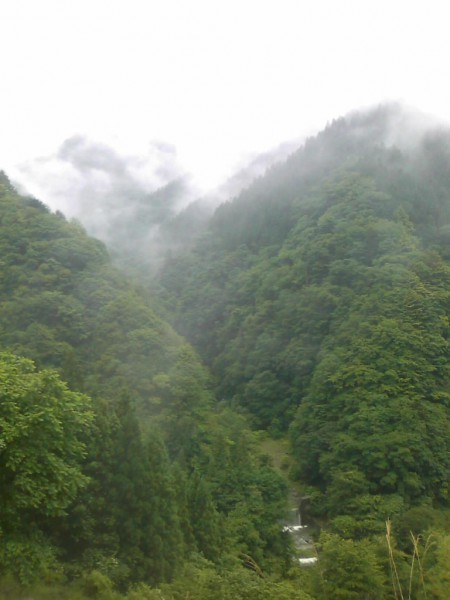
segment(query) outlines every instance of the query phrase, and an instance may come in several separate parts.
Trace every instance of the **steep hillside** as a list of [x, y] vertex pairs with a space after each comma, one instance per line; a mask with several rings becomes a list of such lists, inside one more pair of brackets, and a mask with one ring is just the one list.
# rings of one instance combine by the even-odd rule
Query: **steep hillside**
[[207, 562], [213, 571], [219, 563], [232, 564], [240, 572], [243, 554], [276, 571], [283, 569], [290, 552], [290, 544], [278, 523], [286, 507], [286, 484], [260, 457], [256, 448], [256, 440], [243, 418], [215, 405], [206, 373], [192, 347], [152, 311], [152, 300], [112, 267], [104, 245], [88, 236], [77, 223], [68, 223], [61, 214], [52, 214], [39, 200], [19, 196], [3, 173], [0, 177], [0, 478], [0, 569], [27, 584], [54, 572], [73, 580], [83, 574], [94, 581], [112, 582], [123, 588], [140, 581], [154, 584], [172, 580], [194, 556]]
[[353, 504], [346, 507], [341, 486], [347, 481], [349, 497], [361, 496], [361, 516], [373, 510], [381, 495], [392, 502], [379, 510], [380, 519], [403, 510], [400, 506], [429, 501], [448, 503], [449, 381], [448, 323], [450, 304], [450, 131], [420, 127], [396, 105], [339, 119], [230, 203], [218, 208], [206, 234], [187, 257], [168, 265], [161, 278], [175, 326], [192, 342], [213, 372], [218, 396], [250, 411], [257, 425], [277, 433], [290, 427], [296, 453], [298, 476], [328, 493], [327, 514], [358, 514]]
[[[148, 284], [156, 256], [139, 256], [141, 246], [154, 249], [153, 222], [174, 253], [167, 258], [151, 294], [112, 267], [105, 245], [87, 236], [83, 228], [35, 199], [19, 195], [0, 173], [0, 597], [139, 599], [157, 598], [321, 600], [325, 598], [448, 598], [450, 392], [449, 330], [450, 296], [450, 131], [432, 128], [394, 106], [339, 119], [209, 217], [201, 204], [175, 216], [173, 201], [182, 189], [163, 189], [150, 199], [133, 199], [129, 223], [117, 229], [116, 262]], [[313, 547], [319, 561], [305, 570], [298, 564], [295, 544], [282, 523], [287, 516], [287, 483], [282, 471], [290, 464], [302, 507], [323, 527]], [[127, 240], [126, 228], [140, 222], [134, 239]], [[290, 438], [290, 459], [279, 459]], [[275, 472], [270, 465], [273, 456], [281, 462]]]
[[159, 396], [158, 377], [167, 376], [175, 381], [178, 372], [184, 368], [191, 369], [198, 390], [205, 389], [206, 378], [193, 352], [169, 326], [156, 316], [144, 294], [131, 286], [124, 276], [112, 268], [108, 254], [103, 244], [87, 236], [79, 225], [67, 222], [61, 214], [53, 214], [38, 200], [18, 196], [3, 176], [0, 192], [1, 212], [0, 238], [2, 261], [2, 276], [0, 288], [0, 340], [3, 347], [33, 359], [39, 366], [56, 368], [60, 374], [73, 388], [109, 399], [119, 398], [123, 390], [133, 390], [133, 396], [141, 409], [151, 413], [157, 404], [151, 399]]

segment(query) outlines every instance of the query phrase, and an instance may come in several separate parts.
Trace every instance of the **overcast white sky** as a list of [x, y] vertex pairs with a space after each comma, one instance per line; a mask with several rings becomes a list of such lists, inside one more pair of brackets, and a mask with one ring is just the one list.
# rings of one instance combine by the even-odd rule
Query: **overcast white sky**
[[[145, 156], [152, 141], [166, 142], [176, 146], [177, 164], [194, 173], [205, 187], [216, 183], [249, 153], [268, 149], [280, 143], [321, 129], [327, 122], [353, 109], [387, 100], [403, 100], [421, 110], [450, 121], [450, 7], [447, 1], [399, 0], [101, 0], [2, 0], [0, 40], [0, 166], [15, 178], [20, 178], [36, 192], [36, 158], [53, 156], [66, 139], [78, 133], [95, 141], [111, 144], [122, 153]], [[52, 170], [42, 162], [48, 196], [52, 196]]]

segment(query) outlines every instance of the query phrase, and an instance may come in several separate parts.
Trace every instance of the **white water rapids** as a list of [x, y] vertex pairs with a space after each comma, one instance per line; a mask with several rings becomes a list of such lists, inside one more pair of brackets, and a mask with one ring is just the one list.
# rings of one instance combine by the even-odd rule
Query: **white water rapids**
[[302, 524], [301, 505], [301, 499], [298, 503], [298, 507], [292, 508], [287, 518], [283, 527], [283, 531], [288, 532], [292, 538], [298, 555], [297, 559], [300, 565], [304, 566], [313, 564], [318, 560], [316, 550], [312, 540], [312, 534], [311, 527], [306, 524]]

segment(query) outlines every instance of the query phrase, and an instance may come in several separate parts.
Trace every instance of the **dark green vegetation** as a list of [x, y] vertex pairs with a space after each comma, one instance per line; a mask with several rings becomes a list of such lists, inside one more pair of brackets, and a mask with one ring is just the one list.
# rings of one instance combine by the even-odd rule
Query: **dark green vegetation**
[[[169, 264], [160, 276], [168, 308], [172, 308], [175, 327], [194, 345], [213, 376], [217, 396], [247, 411], [255, 426], [279, 435], [289, 432], [295, 459], [294, 476], [311, 487], [314, 510], [328, 521], [335, 533], [356, 540], [383, 533], [387, 517], [400, 524], [415, 510], [418, 522], [412, 528], [415, 533], [423, 532], [437, 520], [448, 518], [449, 484], [450, 396], [449, 333], [450, 287], [450, 132], [438, 129], [412, 135], [411, 124], [396, 106], [340, 119], [232, 201], [218, 208], [205, 234], [190, 254]], [[403, 548], [407, 544], [408, 530], [403, 529]]]
[[0, 184], [0, 237], [1, 257], [0, 306], [0, 569], [24, 583], [74, 581], [88, 590], [113, 582], [121, 590], [138, 581], [156, 585], [180, 576], [192, 561], [201, 561], [213, 572], [221, 565], [229, 574], [243, 572], [245, 556], [250, 556], [269, 572], [283, 572], [289, 563], [290, 546], [278, 523], [286, 505], [286, 483], [258, 455], [255, 438], [242, 417], [214, 403], [207, 374], [190, 346], [154, 313], [144, 292], [135, 288], [111, 266], [105, 246], [86, 236], [81, 227], [53, 214], [36, 199], [20, 197], [2, 174]]
[[[449, 440], [450, 186], [450, 132], [439, 130], [415, 133], [399, 108], [390, 107], [336, 121], [233, 200], [219, 207], [200, 236], [200, 224], [177, 239], [188, 247], [165, 262], [151, 297], [112, 268], [105, 247], [34, 199], [19, 197], [3, 177], [0, 187], [1, 218], [0, 343], [5, 352], [0, 360], [0, 569], [32, 587], [34, 598], [212, 599], [350, 599], [445, 598], [450, 596]], [[316, 543], [319, 562], [301, 570], [292, 559], [293, 549], [279, 522], [286, 512], [287, 482], [258, 451], [262, 431], [291, 442], [291, 477], [310, 499], [311, 510], [324, 529]], [[140, 228], [130, 247], [120, 239], [113, 251], [138, 269], [136, 258], [145, 215], [139, 213]], [[175, 232], [189, 224], [193, 208], [164, 224]], [[21, 597], [14, 579], [5, 579], [0, 594]], [[170, 320], [177, 334], [158, 314]]]

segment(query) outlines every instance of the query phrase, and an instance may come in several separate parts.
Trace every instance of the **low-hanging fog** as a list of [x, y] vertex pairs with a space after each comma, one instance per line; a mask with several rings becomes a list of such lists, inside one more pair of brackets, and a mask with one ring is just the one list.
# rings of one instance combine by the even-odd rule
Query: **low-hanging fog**
[[[157, 268], [164, 254], [193, 238], [209, 214], [222, 202], [235, 196], [274, 163], [283, 159], [299, 145], [300, 141], [286, 142], [267, 152], [247, 157], [231, 176], [212, 189], [206, 189], [180, 163], [175, 146], [164, 142], [151, 142], [144, 148], [136, 148], [134, 152], [124, 152], [119, 145], [94, 140], [82, 135], [74, 135], [65, 140], [53, 154], [21, 163], [15, 174], [14, 183], [21, 192], [38, 198], [54, 210], [58, 210], [69, 218], [74, 218], [81, 222], [88, 232], [106, 243], [113, 255], [120, 263], [124, 256], [133, 257], [153, 271]], [[181, 231], [174, 219], [188, 207], [188, 214], [184, 227], [191, 227], [192, 231]], [[125, 261], [127, 267], [132, 265]]]
[[[174, 145], [163, 142], [153, 142], [126, 152], [117, 144], [95, 140], [83, 135], [75, 135], [66, 139], [54, 153], [22, 163], [17, 171], [15, 183], [21, 191], [37, 197], [53, 209], [62, 211], [67, 217], [79, 220], [88, 232], [106, 243], [117, 263], [130, 270], [138, 266], [140, 270], [144, 267], [149, 274], [155, 273], [167, 257], [186, 247], [199, 235], [212, 212], [220, 204], [235, 197], [268, 169], [284, 160], [302, 145], [301, 138], [285, 142], [270, 151], [248, 157], [237, 166], [232, 175], [212, 189], [206, 189], [182, 165]], [[353, 122], [352, 135], [383, 145], [395, 146], [408, 151], [416, 147], [424, 132], [437, 126], [437, 120], [414, 109], [392, 103], [383, 105], [389, 109], [381, 111], [375, 107], [369, 110], [355, 111], [344, 116]]]

